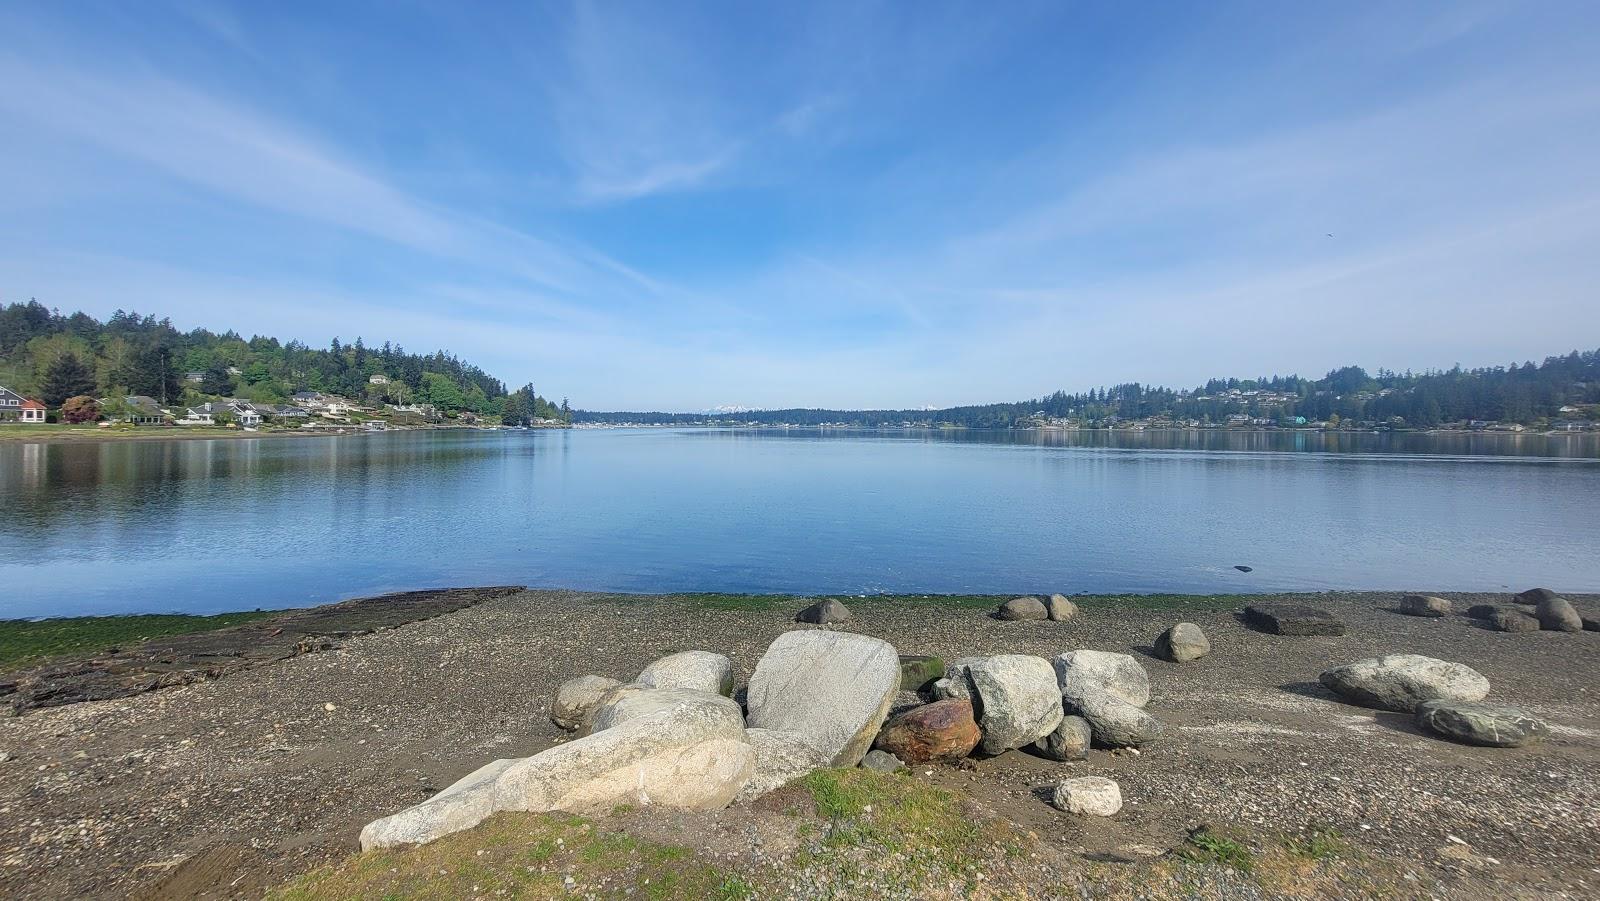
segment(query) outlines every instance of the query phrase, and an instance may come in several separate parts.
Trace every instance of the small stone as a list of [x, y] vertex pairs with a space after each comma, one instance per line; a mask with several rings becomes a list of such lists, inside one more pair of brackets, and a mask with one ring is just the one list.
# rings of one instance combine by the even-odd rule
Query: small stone
[[1045, 758], [1058, 761], [1080, 760], [1085, 758], [1092, 741], [1092, 729], [1090, 723], [1080, 715], [1063, 716], [1061, 724], [1050, 734], [1040, 739], [1032, 745], [1034, 751]]
[[1425, 701], [1416, 708], [1415, 722], [1418, 726], [1448, 739], [1467, 744], [1494, 747], [1521, 747], [1541, 741], [1549, 732], [1548, 725], [1519, 708], [1494, 704], [1442, 701]]
[[800, 611], [794, 619], [798, 622], [823, 625], [841, 622], [848, 620], [852, 617], [851, 611], [842, 603], [834, 599], [827, 599], [818, 602]]
[[945, 663], [940, 657], [921, 655], [899, 655], [901, 674], [900, 688], [904, 691], [919, 692], [931, 688], [932, 683], [943, 677], [946, 671]]
[[1020, 621], [1047, 620], [1049, 612], [1044, 603], [1037, 596], [1022, 596], [1010, 600], [1002, 604], [997, 611], [997, 618], [1003, 620]]
[[1115, 815], [1122, 809], [1122, 798], [1119, 785], [1114, 781], [1105, 777], [1087, 776], [1062, 781], [1056, 788], [1051, 803], [1058, 809], [1070, 814], [1107, 817]]
[[894, 755], [882, 750], [872, 750], [865, 755], [860, 765], [863, 768], [885, 773], [893, 773], [905, 767], [902, 761]]
[[1176, 624], [1158, 637], [1154, 645], [1155, 652], [1159, 657], [1174, 662], [1188, 662], [1209, 654], [1210, 642], [1198, 625], [1186, 622]]
[[1547, 588], [1533, 588], [1518, 593], [1514, 598], [1515, 603], [1531, 606], [1535, 605], [1542, 601], [1560, 597], [1555, 591]]
[[1400, 612], [1408, 615], [1426, 617], [1442, 617], [1453, 613], [1453, 603], [1447, 599], [1435, 596], [1412, 594], [1403, 597], [1398, 608]]
[[1536, 607], [1535, 614], [1540, 624], [1541, 629], [1551, 631], [1575, 632], [1582, 631], [1583, 626], [1581, 617], [1571, 603], [1564, 598], [1557, 597], [1541, 600]]
[[1244, 611], [1244, 617], [1247, 623], [1258, 630], [1274, 634], [1290, 636], [1340, 636], [1345, 634], [1345, 625], [1328, 611], [1302, 605], [1265, 603], [1247, 606]]
[[324, 710], [327, 712], [333, 712], [337, 709], [335, 704], [329, 702], [324, 704]]
[[1489, 622], [1498, 630], [1504, 632], [1534, 632], [1540, 630], [1540, 624], [1538, 619], [1528, 613], [1509, 608], [1503, 608], [1492, 614], [1489, 618]]
[[1067, 622], [1075, 618], [1080, 611], [1077, 605], [1065, 595], [1057, 593], [1050, 595], [1045, 602], [1047, 609], [1048, 619], [1052, 621]]

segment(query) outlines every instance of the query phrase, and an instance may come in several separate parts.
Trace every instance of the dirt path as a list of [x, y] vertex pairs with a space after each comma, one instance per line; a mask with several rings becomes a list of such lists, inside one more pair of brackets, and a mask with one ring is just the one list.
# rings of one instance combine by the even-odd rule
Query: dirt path
[[[1175, 726], [1175, 736], [1137, 756], [1095, 751], [1087, 762], [1061, 765], [1014, 752], [966, 768], [936, 767], [921, 777], [971, 793], [1067, 851], [1099, 860], [1137, 859], [1174, 847], [1191, 827], [1208, 822], [1275, 831], [1330, 825], [1366, 851], [1455, 897], [1600, 895], [1600, 695], [1600, 634], [1489, 633], [1461, 615], [1432, 621], [1390, 613], [1396, 594], [1360, 593], [1316, 596], [1350, 625], [1344, 637], [1284, 638], [1249, 631], [1230, 610], [1163, 611], [1092, 606], [1073, 623], [1003, 623], [972, 608], [863, 599], [849, 629], [885, 638], [906, 654], [1054, 653], [1081, 647], [1143, 654], [1159, 631], [1179, 619], [1200, 623], [1213, 642], [1212, 655], [1184, 666], [1141, 656], [1154, 684], [1151, 712]], [[161, 896], [255, 897], [292, 874], [351, 852], [362, 824], [421, 800], [489, 759], [535, 753], [562, 737], [544, 715], [548, 698], [560, 680], [590, 671], [626, 679], [661, 654], [697, 647], [728, 653], [745, 677], [800, 603], [780, 602], [766, 609], [718, 609], [699, 600], [526, 591], [214, 680], [129, 697], [37, 711], [0, 722], [0, 896], [38, 898]], [[1493, 750], [1452, 745], [1417, 733], [1406, 717], [1343, 705], [1315, 684], [1316, 674], [1333, 664], [1393, 652], [1413, 652], [1468, 663], [1492, 680], [1492, 698], [1525, 706], [1551, 723], [1554, 735], [1535, 749]], [[1116, 820], [1085, 822], [1058, 815], [1039, 799], [1040, 789], [1065, 775], [1106, 774], [1120, 780], [1128, 805]], [[678, 838], [721, 842], [733, 854], [747, 810], [734, 808]], [[1465, 605], [1489, 596], [1452, 595]], [[1573, 598], [1592, 611], [1600, 598]]]

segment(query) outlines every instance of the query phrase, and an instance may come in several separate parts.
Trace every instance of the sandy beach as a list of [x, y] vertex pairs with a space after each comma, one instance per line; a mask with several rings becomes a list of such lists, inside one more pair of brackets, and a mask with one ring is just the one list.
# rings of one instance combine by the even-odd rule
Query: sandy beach
[[[1171, 737], [1136, 754], [1092, 751], [1086, 761], [1057, 763], [1017, 751], [957, 766], [918, 767], [911, 777], [952, 789], [1037, 836], [1043, 858], [1023, 895], [1118, 897], [1115, 883], [1074, 884], [1086, 866], [1132, 881], [1201, 824], [1224, 824], [1263, 837], [1330, 827], [1353, 849], [1340, 865], [1382, 884], [1390, 897], [1595, 897], [1600, 888], [1600, 699], [1600, 633], [1496, 633], [1459, 614], [1433, 620], [1394, 613], [1398, 593], [1364, 592], [1292, 596], [1336, 613], [1349, 627], [1344, 637], [1284, 637], [1251, 631], [1237, 617], [1243, 597], [1172, 600], [1087, 598], [1073, 622], [998, 622], [980, 601], [847, 598], [855, 617], [838, 628], [884, 638], [904, 654], [1055, 654], [1081, 647], [1131, 653], [1148, 669], [1154, 690], [1149, 710], [1172, 728]], [[733, 658], [742, 685], [767, 645], [794, 624], [800, 600], [524, 591], [373, 634], [335, 638], [311, 652], [136, 696], [43, 709], [0, 721], [0, 897], [258, 897], [297, 874], [353, 853], [361, 825], [420, 801], [491, 759], [532, 754], [567, 738], [546, 716], [553, 689], [568, 677], [593, 672], [627, 681], [655, 657], [685, 649], [716, 650]], [[1495, 749], [1456, 745], [1419, 732], [1408, 717], [1351, 706], [1316, 684], [1321, 670], [1361, 658], [1404, 651], [1465, 663], [1490, 679], [1493, 700], [1520, 705], [1550, 723], [1551, 736], [1533, 748]], [[769, 835], [782, 814], [747, 805], [675, 821], [670, 812], [619, 817], [614, 827], [645, 834], [673, 827], [678, 840], [723, 855], [732, 868], [766, 866], [763, 850], [741, 837]], [[1040, 793], [1066, 775], [1115, 777], [1129, 803], [1117, 818], [1089, 821], [1064, 816], [1044, 803]], [[1180, 619], [1200, 624], [1214, 645], [1211, 655], [1187, 664], [1171, 664], [1148, 653], [1156, 634]], [[1457, 609], [1506, 596], [1453, 594]], [[1587, 614], [1600, 607], [1600, 597], [1568, 595]]]

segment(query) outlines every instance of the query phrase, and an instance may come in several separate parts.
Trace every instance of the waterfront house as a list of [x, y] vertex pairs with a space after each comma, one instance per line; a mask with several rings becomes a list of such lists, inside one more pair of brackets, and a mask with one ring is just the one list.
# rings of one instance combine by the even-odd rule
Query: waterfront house
[[383, 420], [368, 420], [362, 424], [364, 429], [368, 431], [380, 431], [387, 430], [387, 422]]
[[208, 410], [200, 408], [188, 408], [183, 417], [175, 419], [174, 424], [180, 426], [207, 426], [214, 425], [214, 418]]
[[[138, 425], [159, 425], [168, 423], [174, 419], [171, 413], [161, 407], [157, 400], [148, 396], [138, 395], [136, 396], [126, 396], [122, 399], [127, 406], [127, 412], [111, 418], [117, 421]], [[108, 402], [102, 398], [101, 405], [104, 409]]]
[[46, 406], [40, 402], [26, 397], [10, 389], [0, 386], [0, 421], [13, 421], [21, 423], [44, 423], [46, 419]]
[[369, 377], [369, 384], [381, 386], [390, 384], [390, 379], [386, 375], [380, 374], [375, 374]]
[[199, 371], [188, 371], [184, 377], [184, 382], [192, 384], [200, 384], [204, 379], [204, 373]]

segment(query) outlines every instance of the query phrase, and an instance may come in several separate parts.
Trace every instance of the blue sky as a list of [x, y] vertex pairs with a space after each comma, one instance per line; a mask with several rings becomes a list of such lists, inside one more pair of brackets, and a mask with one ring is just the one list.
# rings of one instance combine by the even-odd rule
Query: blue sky
[[0, 297], [104, 314], [119, 307], [168, 315], [178, 324], [305, 339], [394, 340], [413, 350], [450, 349], [501, 376], [592, 409], [703, 409], [721, 405], [914, 407], [1015, 399], [1127, 380], [1186, 385], [1213, 375], [1317, 374], [1347, 362], [1394, 368], [1496, 364], [1600, 345], [1600, 7], [1591, 3], [1298, 4], [590, 3], [78, 3], [0, 4]]

